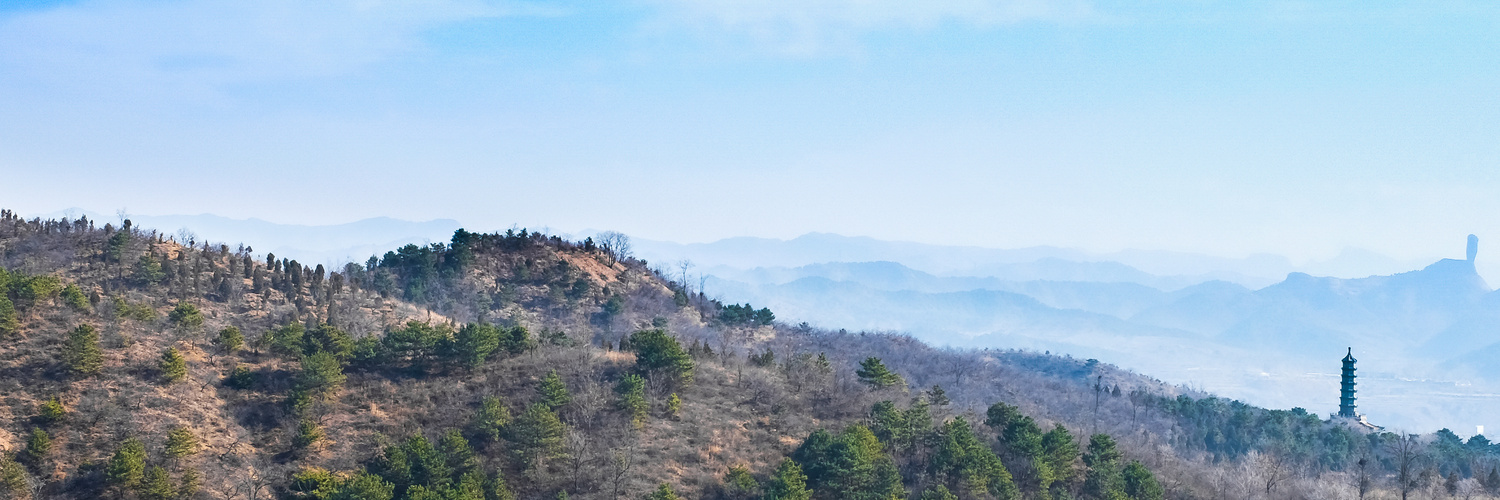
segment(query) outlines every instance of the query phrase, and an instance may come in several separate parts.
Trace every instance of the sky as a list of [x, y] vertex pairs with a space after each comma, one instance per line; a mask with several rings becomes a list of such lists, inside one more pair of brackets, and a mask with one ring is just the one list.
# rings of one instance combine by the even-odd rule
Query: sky
[[483, 231], [519, 225], [563, 230], [613, 229], [650, 239], [695, 243], [733, 236], [792, 237], [812, 230], [899, 240], [1009, 248], [1049, 244], [1103, 252], [1129, 248], [1175, 250], [1237, 257], [1261, 251], [1314, 260], [1357, 246], [1397, 258], [1462, 257], [1464, 234], [1500, 239], [1500, 7], [1492, 2], [1287, 2], [1020, 0], [650, 0], [519, 2], [475, 0], [223, 0], [10, 0], [0, 3], [0, 206], [38, 215], [75, 206], [103, 213], [213, 214], [286, 223], [329, 224], [385, 215], [409, 220], [452, 218]]

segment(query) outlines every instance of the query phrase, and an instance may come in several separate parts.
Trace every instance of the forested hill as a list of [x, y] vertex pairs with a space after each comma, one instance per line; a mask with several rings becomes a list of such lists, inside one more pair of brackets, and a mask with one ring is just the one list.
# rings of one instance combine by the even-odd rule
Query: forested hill
[[1097, 362], [1018, 351], [934, 349], [903, 335], [823, 330], [778, 322], [768, 309], [717, 303], [630, 255], [627, 238], [577, 242], [528, 231], [482, 234], [458, 230], [449, 243], [406, 247], [334, 270], [219, 242], [179, 241], [152, 230], [86, 220], [24, 220], [0, 211], [0, 492], [13, 498], [302, 498], [317, 499], [690, 498], [765, 499], [1026, 498], [1351, 498], [1363, 478], [1376, 490], [1500, 488], [1492, 446], [1480, 436], [1466, 442], [1446, 431], [1424, 438], [1362, 430], [1304, 412], [1260, 409], [1173, 387]]

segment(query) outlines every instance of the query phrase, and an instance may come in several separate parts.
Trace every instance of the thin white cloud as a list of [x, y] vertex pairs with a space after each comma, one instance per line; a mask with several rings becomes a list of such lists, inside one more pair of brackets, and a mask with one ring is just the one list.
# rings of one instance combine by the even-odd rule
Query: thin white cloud
[[1084, 19], [1092, 15], [1093, 10], [1086, 0], [647, 0], [662, 11], [667, 22], [675, 22], [693, 26], [702, 33], [721, 34], [727, 30], [783, 52], [798, 54], [811, 54], [848, 49], [862, 34], [874, 31], [895, 29], [924, 30], [948, 23], [977, 26], [997, 26], [1033, 21], [1068, 22]]
[[422, 48], [421, 33], [449, 22], [514, 14], [520, 9], [478, 0], [258, 0], [249, 2], [217, 0], [148, 1], [140, 0], [97, 0], [42, 10], [16, 13], [0, 19], [0, 68], [14, 81], [127, 92], [151, 87], [190, 92], [225, 84], [249, 83], [337, 75]]

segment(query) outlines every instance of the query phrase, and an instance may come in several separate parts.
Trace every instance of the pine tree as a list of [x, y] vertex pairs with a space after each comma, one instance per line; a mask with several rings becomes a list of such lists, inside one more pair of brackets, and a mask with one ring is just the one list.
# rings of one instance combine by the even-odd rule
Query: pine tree
[[766, 485], [763, 500], [811, 500], [812, 491], [807, 488], [807, 477], [803, 472], [802, 468], [797, 462], [789, 458], [783, 460]]
[[343, 372], [343, 364], [334, 354], [327, 352], [317, 352], [310, 355], [303, 356], [301, 360], [301, 369], [295, 380], [295, 388], [312, 396], [326, 396], [334, 394], [341, 388], [347, 377]]
[[70, 331], [64, 347], [63, 354], [65, 362], [73, 373], [80, 375], [91, 375], [97, 373], [103, 365], [102, 350], [99, 345], [98, 331], [90, 324], [81, 324]]
[[501, 349], [501, 330], [493, 325], [478, 323], [469, 323], [457, 331], [445, 350], [446, 357], [455, 363], [471, 368], [477, 368], [493, 354]]
[[537, 390], [540, 397], [540, 402], [546, 406], [551, 410], [555, 411], [568, 404], [572, 400], [565, 384], [556, 370], [554, 369], [547, 374], [542, 381]]
[[306, 449], [311, 447], [320, 441], [324, 438], [324, 434], [320, 426], [314, 421], [305, 417], [299, 423], [297, 433], [293, 441], [293, 446], [298, 449]]
[[918, 500], [959, 500], [959, 498], [955, 495], [944, 485], [939, 485], [934, 488], [924, 491]]
[[1042, 442], [1044, 453], [1044, 459], [1053, 475], [1053, 481], [1060, 483], [1069, 483], [1074, 480], [1076, 473], [1074, 463], [1078, 456], [1077, 446], [1071, 434], [1060, 424], [1055, 424], [1054, 429], [1043, 435]]
[[365, 472], [361, 472], [348, 480], [339, 488], [337, 493], [332, 496], [330, 500], [391, 500], [394, 496], [394, 485], [379, 476]]
[[196, 306], [191, 303], [185, 302], [179, 302], [168, 315], [169, 320], [180, 328], [195, 330], [202, 327], [204, 322], [204, 318], [201, 312]]
[[141, 442], [133, 437], [125, 441], [119, 446], [106, 465], [105, 472], [106, 482], [117, 487], [130, 488], [136, 487], [142, 481], [145, 465], [145, 449]]
[[629, 336], [629, 343], [636, 353], [636, 369], [638, 373], [648, 376], [662, 375], [684, 384], [691, 383], [693, 375], [694, 363], [691, 357], [682, 348], [680, 343], [663, 329], [639, 330]]
[[172, 485], [169, 474], [163, 467], [151, 467], [146, 471], [137, 491], [138, 496], [143, 500], [172, 500], [176, 498], [177, 491]]
[[536, 466], [559, 453], [562, 448], [566, 427], [548, 406], [539, 402], [531, 406], [506, 428], [507, 439], [516, 445], [515, 450], [521, 460], [528, 468]]
[[1148, 469], [1138, 461], [1132, 461], [1122, 472], [1123, 489], [1125, 494], [1134, 500], [1162, 500], [1164, 495], [1163, 489]]
[[502, 403], [498, 397], [490, 396], [483, 400], [480, 410], [476, 414], [470, 430], [479, 435], [489, 442], [495, 442], [499, 441], [506, 427], [511, 422], [512, 418], [508, 408]]
[[182, 474], [180, 483], [177, 489], [177, 498], [182, 498], [184, 499], [191, 498], [202, 488], [202, 476], [196, 469], [188, 468]]
[[947, 397], [944, 389], [939, 385], [934, 385], [928, 392], [927, 394], [930, 404], [937, 406], [946, 406], [951, 404], [951, 400]]
[[1019, 494], [1011, 475], [995, 454], [976, 437], [967, 421], [960, 416], [945, 424], [940, 432], [937, 447], [930, 461], [929, 470], [939, 481], [970, 497], [983, 497], [987, 495], [1000, 499], [1018, 498]]
[[633, 427], [639, 429], [643, 427], [646, 421], [648, 406], [644, 393], [645, 381], [640, 375], [629, 374], [621, 378], [614, 390], [620, 398], [617, 403], [619, 408], [627, 414]]
[[752, 476], [748, 468], [741, 465], [731, 467], [722, 479], [725, 492], [730, 499], [737, 500], [748, 500], [756, 496], [759, 485]]
[[0, 492], [7, 495], [11, 498], [21, 499], [26, 498], [25, 494], [28, 493], [28, 475], [24, 466], [13, 460], [7, 453], [0, 453]]
[[169, 431], [164, 448], [164, 452], [168, 457], [175, 458], [179, 458], [197, 453], [198, 439], [187, 427], [177, 427]]
[[899, 472], [890, 456], [886, 454], [880, 442], [868, 428], [860, 425], [850, 425], [835, 437], [821, 429], [814, 431], [793, 454], [792, 458], [796, 460], [808, 477], [808, 482], [820, 497], [856, 500], [889, 500], [902, 498], [906, 495]]
[[133, 271], [133, 276], [136, 282], [144, 286], [148, 286], [156, 284], [162, 281], [166, 276], [165, 272], [161, 263], [149, 254], [143, 254], [139, 258]]
[[186, 360], [177, 349], [174, 347], [168, 349], [163, 352], [158, 363], [158, 366], [162, 373], [164, 379], [169, 383], [180, 381], [186, 377], [187, 373], [187, 369]]
[[667, 411], [670, 418], [675, 419], [679, 418], [682, 404], [680, 397], [674, 392], [670, 394], [670, 395], [667, 401]]
[[40, 428], [34, 428], [27, 442], [25, 452], [31, 463], [36, 464], [41, 463], [51, 451], [52, 445], [51, 436], [44, 430]]
[[661, 483], [657, 489], [643, 498], [643, 500], [680, 500], [680, 498], [667, 483]]
[[[479, 466], [479, 462], [469, 443], [457, 429], [447, 431], [439, 442], [439, 449], [444, 456], [446, 465], [452, 474], [463, 475], [476, 472]], [[482, 483], [482, 476], [479, 481]]]
[[12, 302], [4, 291], [0, 289], [0, 339], [5, 339], [19, 332], [20, 323], [18, 315]]
[[862, 382], [878, 389], [893, 386], [903, 382], [902, 378], [898, 375], [890, 371], [883, 363], [881, 359], [874, 357], [869, 357], [860, 363], [860, 367], [856, 372], [856, 374]]
[[487, 500], [516, 500], [516, 496], [510, 489], [502, 474], [495, 474], [491, 479], [487, 491]]
[[240, 329], [234, 326], [229, 326], [221, 329], [215, 342], [226, 352], [232, 353], [241, 349], [244, 343], [244, 338]]

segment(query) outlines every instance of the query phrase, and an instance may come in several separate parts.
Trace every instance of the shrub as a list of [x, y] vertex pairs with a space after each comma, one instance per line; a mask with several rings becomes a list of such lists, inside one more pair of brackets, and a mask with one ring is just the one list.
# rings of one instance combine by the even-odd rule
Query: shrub
[[256, 380], [256, 373], [243, 365], [237, 365], [231, 371], [229, 375], [224, 378], [224, 385], [235, 389], [243, 390], [252, 388], [255, 384]]
[[66, 414], [66, 409], [62, 404], [57, 396], [55, 396], [39, 404], [38, 410], [38, 419], [44, 424], [52, 424], [62, 420]]
[[87, 311], [91, 305], [88, 299], [76, 284], [69, 284], [61, 291], [61, 296], [65, 304], [77, 311]]

